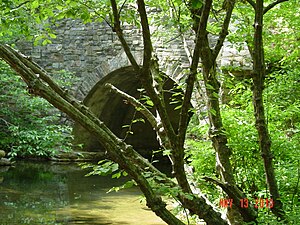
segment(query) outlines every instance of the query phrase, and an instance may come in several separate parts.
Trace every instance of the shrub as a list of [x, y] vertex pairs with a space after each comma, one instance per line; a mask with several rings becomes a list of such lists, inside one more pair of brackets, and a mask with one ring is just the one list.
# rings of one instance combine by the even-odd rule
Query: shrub
[[[28, 94], [25, 83], [21, 79], [21, 78], [13, 73], [6, 64], [0, 61], [1, 81], [0, 94], [0, 148], [8, 152], [10, 157], [49, 157], [57, 153], [58, 149], [66, 150], [70, 149], [70, 128], [68, 125], [61, 123], [62, 114], [43, 99], [37, 97], [33, 97]], [[54, 75], [59, 78], [61, 83], [70, 84], [71, 75], [65, 72]]]

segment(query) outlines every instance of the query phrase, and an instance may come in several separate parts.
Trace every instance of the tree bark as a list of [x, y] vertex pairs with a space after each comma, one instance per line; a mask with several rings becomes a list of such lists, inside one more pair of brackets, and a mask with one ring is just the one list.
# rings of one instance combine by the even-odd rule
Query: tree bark
[[[143, 37], [144, 49], [144, 53], [143, 64], [141, 74], [141, 80], [142, 84], [156, 107], [162, 122], [164, 128], [168, 138], [169, 142], [166, 147], [171, 149], [171, 155], [173, 166], [173, 171], [176, 179], [179, 185], [185, 193], [193, 194], [187, 179], [184, 167], [185, 162], [184, 159], [184, 147], [180, 144], [180, 140], [185, 139], [185, 132], [181, 132], [178, 136], [171, 123], [166, 111], [166, 108], [163, 97], [163, 94], [156, 89], [153, 81], [153, 77], [154, 73], [150, 71], [155, 71], [155, 74], [159, 74], [159, 70], [157, 61], [152, 55], [152, 51], [153, 51], [150, 32], [146, 10], [144, 0], [137, 0], [138, 10], [140, 15]], [[185, 114], [181, 114], [180, 122], [185, 115]], [[188, 123], [184, 123], [185, 127], [187, 127]], [[190, 99], [187, 99], [188, 103], [190, 102]]]
[[[219, 35], [217, 43], [213, 49], [210, 48], [208, 37], [207, 26], [209, 16], [212, 5], [212, 0], [205, 0], [201, 11], [197, 10], [191, 10], [191, 12], [201, 13], [193, 17], [198, 18], [199, 22], [197, 33], [197, 40], [195, 49], [199, 48], [199, 53], [201, 57], [203, 79], [205, 86], [207, 98], [207, 108], [210, 125], [209, 133], [214, 148], [216, 152], [216, 157], [217, 169], [221, 176], [223, 182], [225, 182], [233, 188], [233, 190], [237, 190], [236, 184], [233, 173], [230, 161], [231, 150], [226, 143], [228, 143], [224, 128], [223, 126], [219, 103], [219, 95], [220, 85], [216, 75], [216, 59], [227, 35], [231, 16], [235, 4], [234, 0], [228, 2], [226, 14], [223, 22], [222, 29]], [[228, 210], [227, 216], [231, 223], [237, 225], [241, 224], [243, 220], [248, 222], [252, 221], [256, 221], [257, 215], [253, 207], [250, 207], [245, 210], [239, 206], [239, 199], [243, 198], [244, 194], [240, 192], [236, 192], [235, 195], [234, 207]]]
[[271, 197], [274, 201], [274, 207], [270, 210], [277, 216], [282, 219], [285, 219], [285, 213], [283, 209], [283, 205], [281, 201], [275, 174], [273, 163], [273, 156], [271, 150], [271, 141], [270, 136], [268, 130], [268, 125], [266, 121], [265, 114], [263, 98], [263, 94], [265, 77], [265, 63], [264, 58], [263, 39], [262, 35], [263, 27], [263, 16], [265, 12], [263, 5], [263, 0], [256, 0], [255, 8], [254, 34], [253, 61], [253, 92], [253, 101], [255, 122], [255, 126], [257, 130], [258, 134], [258, 138], [260, 151], [264, 162], [264, 167], [266, 175], [266, 179], [269, 189]]

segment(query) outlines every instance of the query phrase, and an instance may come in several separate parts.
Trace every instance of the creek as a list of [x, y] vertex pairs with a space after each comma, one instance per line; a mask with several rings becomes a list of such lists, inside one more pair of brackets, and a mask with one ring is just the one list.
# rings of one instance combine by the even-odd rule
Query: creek
[[113, 179], [111, 177], [91, 176], [85, 176], [89, 171], [81, 169], [76, 163], [68, 164], [44, 162], [35, 162], [21, 161], [14, 164], [14, 166], [6, 169], [0, 168], [0, 225], [41, 224], [59, 224], [109, 225], [163, 225], [165, 223], [146, 207], [141, 193], [137, 187], [126, 189], [116, 192], [106, 192], [113, 187], [120, 186], [125, 182], [125, 178]]

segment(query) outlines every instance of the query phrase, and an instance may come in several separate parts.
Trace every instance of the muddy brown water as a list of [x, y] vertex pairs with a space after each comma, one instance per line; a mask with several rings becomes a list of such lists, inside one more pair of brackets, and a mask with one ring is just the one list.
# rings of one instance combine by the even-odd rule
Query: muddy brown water
[[17, 162], [14, 167], [6, 168], [0, 168], [0, 225], [27, 224], [59, 224], [109, 225], [164, 225], [165, 223], [146, 207], [140, 191], [135, 187], [117, 192], [106, 193], [110, 188], [122, 185], [126, 179], [113, 179], [110, 177], [92, 176], [86, 177], [88, 170], [83, 170], [76, 164], [56, 164], [45, 162]]

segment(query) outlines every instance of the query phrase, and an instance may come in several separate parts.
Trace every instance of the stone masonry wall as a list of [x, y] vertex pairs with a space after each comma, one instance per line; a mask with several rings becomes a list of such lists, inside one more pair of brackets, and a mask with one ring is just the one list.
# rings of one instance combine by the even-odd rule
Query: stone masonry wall
[[[116, 69], [130, 65], [125, 53], [115, 33], [113, 33], [111, 27], [104, 23], [92, 23], [84, 24], [78, 20], [63, 20], [54, 28], [57, 38], [52, 40], [52, 43], [45, 46], [35, 46], [31, 43], [18, 43], [18, 48], [24, 53], [31, 56], [34, 60], [48, 71], [53, 71], [66, 70], [75, 74], [80, 79], [75, 88], [77, 98], [82, 100], [96, 83], [105, 76]], [[188, 49], [191, 50], [194, 44], [193, 38], [186, 38], [185, 42], [175, 34], [167, 42], [165, 37], [161, 39], [157, 38], [153, 40], [154, 44], [154, 48], [162, 66], [162, 70], [175, 79], [183, 70], [189, 67], [189, 53]], [[249, 67], [249, 60], [247, 60], [247, 52], [238, 52], [227, 41], [218, 60], [218, 64], [223, 66], [234, 65], [234, 66]], [[140, 30], [130, 25], [124, 25], [123, 29], [125, 37], [138, 63], [142, 63], [143, 54], [142, 35]]]
[[[53, 71], [66, 70], [74, 73], [81, 80], [77, 86], [76, 94], [79, 99], [83, 99], [93, 86], [103, 77], [116, 69], [131, 65], [117, 37], [110, 27], [104, 23], [92, 23], [84, 24], [77, 20], [63, 20], [55, 29], [55, 33], [58, 38], [52, 40], [52, 43], [45, 46], [35, 46], [31, 43], [19, 43], [18, 48], [24, 53], [31, 56], [36, 62], [48, 71]], [[166, 45], [158, 41], [156, 45], [157, 54], [163, 65], [169, 65], [162, 69], [170, 75], [175, 71], [179, 72], [183, 69], [188, 66], [188, 59], [185, 51], [178, 42], [175, 44], [171, 42]], [[143, 54], [142, 35], [139, 29], [128, 25], [123, 27], [125, 36], [134, 56], [138, 63], [142, 63]]]

